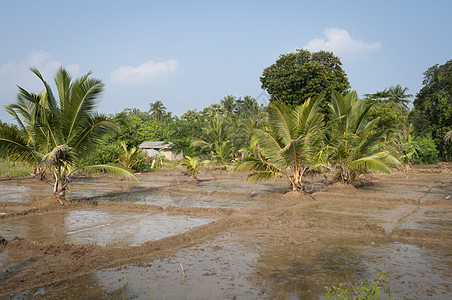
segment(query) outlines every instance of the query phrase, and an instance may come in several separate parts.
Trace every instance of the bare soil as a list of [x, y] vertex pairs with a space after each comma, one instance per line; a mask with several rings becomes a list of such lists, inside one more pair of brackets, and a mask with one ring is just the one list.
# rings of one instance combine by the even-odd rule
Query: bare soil
[[30, 197], [35, 189], [40, 196], [45, 188], [29, 178], [0, 182], [0, 188], [15, 196], [0, 195], [0, 283], [0, 297], [65, 298], [170, 298], [209, 299], [215, 298], [306, 299], [319, 298], [324, 292], [324, 286], [344, 282], [346, 276], [354, 280], [368, 279], [380, 269], [389, 272], [393, 294], [401, 298], [422, 299], [428, 297], [448, 300], [452, 295], [452, 164], [437, 166], [425, 166], [389, 175], [369, 175], [356, 187], [327, 183], [322, 177], [308, 178], [309, 194], [292, 193], [282, 194], [287, 184], [283, 181], [254, 185], [245, 183], [246, 174], [231, 174], [221, 170], [204, 170], [196, 184], [186, 179], [176, 170], [167, 170], [139, 175], [143, 184], [137, 187], [123, 181], [101, 178], [80, 178], [72, 187], [70, 200], [63, 207], [50, 197]]

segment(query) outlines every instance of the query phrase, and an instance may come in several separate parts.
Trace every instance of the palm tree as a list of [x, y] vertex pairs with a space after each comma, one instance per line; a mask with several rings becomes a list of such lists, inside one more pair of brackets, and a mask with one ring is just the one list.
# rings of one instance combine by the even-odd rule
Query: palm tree
[[119, 156], [118, 158], [118, 162], [123, 166], [128, 169], [133, 169], [133, 168], [139, 161], [139, 157], [141, 154], [138, 148], [134, 147], [129, 150], [131, 151], [129, 151], [125, 142], [121, 140], [121, 146], [123, 147], [124, 153]]
[[150, 103], [150, 108], [149, 113], [151, 113], [151, 117], [152, 116], [158, 121], [162, 120], [165, 115], [167, 109], [160, 100], [158, 100], [154, 103]]
[[394, 102], [398, 104], [402, 107], [406, 109], [408, 109], [408, 104], [412, 101], [408, 100], [414, 96], [411, 94], [407, 94], [405, 93], [409, 90], [408, 89], [407, 87], [403, 88], [399, 83], [395, 86], [396, 87], [392, 86], [387, 90], [387, 100]]
[[202, 129], [203, 131], [203, 136], [199, 139], [192, 142], [190, 146], [199, 148], [202, 150], [206, 150], [210, 152], [210, 158], [215, 161], [220, 163], [220, 165], [224, 166], [227, 160], [232, 157], [232, 152], [230, 148], [229, 140], [231, 136], [231, 132], [230, 127], [226, 123], [224, 118], [215, 118], [209, 121]]
[[262, 129], [253, 129], [253, 142], [257, 144], [257, 154], [251, 155], [238, 164], [237, 169], [252, 171], [248, 178], [249, 181], [253, 181], [266, 180], [281, 177], [286, 178], [290, 183], [291, 190], [296, 191], [304, 191], [305, 189], [303, 180], [308, 172], [316, 169], [320, 169], [325, 163], [325, 154], [323, 144], [324, 118], [319, 111], [319, 105], [324, 99], [323, 94], [313, 99], [309, 99], [299, 106], [294, 107], [293, 109], [289, 108], [283, 103], [274, 102], [270, 103], [268, 111], [269, 117], [269, 123], [268, 128]]
[[391, 166], [401, 165], [398, 160], [385, 151], [376, 152], [375, 146], [384, 132], [374, 130], [374, 125], [377, 121], [377, 118], [368, 123], [366, 118], [372, 103], [360, 100], [355, 91], [351, 91], [344, 96], [334, 91], [330, 105], [333, 120], [328, 129], [326, 136], [325, 135], [330, 151], [329, 160], [338, 171], [338, 177], [345, 183], [351, 183], [358, 178], [359, 175], [365, 173], [370, 170], [386, 173], [392, 173]]
[[190, 175], [191, 180], [197, 180], [196, 176], [199, 172], [199, 168], [201, 165], [206, 163], [206, 161], [202, 161], [199, 157], [195, 157], [185, 156], [185, 158], [180, 161], [180, 164], [186, 167], [186, 173], [189, 177]]
[[[89, 78], [90, 72], [74, 81], [63, 67], [58, 70], [54, 79], [58, 90], [59, 104], [54, 96], [50, 87], [36, 68], [31, 68], [32, 72], [39, 78], [44, 85], [43, 91], [38, 94], [30, 93], [20, 87], [16, 103], [5, 106], [6, 110], [14, 117], [18, 124], [20, 129], [13, 129], [0, 126], [0, 153], [8, 155], [16, 160], [24, 161], [36, 166], [43, 167], [50, 170], [54, 176], [54, 194], [59, 198], [64, 198], [67, 185], [71, 176], [75, 170], [74, 158], [78, 155], [90, 153], [101, 141], [102, 136], [109, 131], [120, 129], [116, 121], [94, 111], [98, 98], [102, 92], [104, 85], [100, 80]], [[129, 177], [138, 180], [128, 170], [117, 166], [100, 165], [83, 167], [83, 171], [97, 171], [101, 170]]]
[[251, 117], [253, 117], [257, 115], [259, 111], [259, 105], [257, 101], [253, 98], [250, 96], [246, 96], [242, 99], [243, 98], [239, 98], [237, 101], [238, 112], [239, 110], [240, 115], [246, 118]]
[[235, 114], [237, 109], [237, 105], [235, 97], [231, 95], [228, 95], [222, 99], [220, 103], [226, 113], [227, 117], [231, 117]]

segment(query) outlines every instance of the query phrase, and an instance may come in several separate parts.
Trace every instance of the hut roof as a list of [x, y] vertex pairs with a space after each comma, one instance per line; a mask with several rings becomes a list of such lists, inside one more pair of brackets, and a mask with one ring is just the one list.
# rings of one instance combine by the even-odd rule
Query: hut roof
[[167, 148], [171, 146], [172, 144], [171, 142], [161, 141], [143, 141], [138, 147], [142, 149], [158, 149]]

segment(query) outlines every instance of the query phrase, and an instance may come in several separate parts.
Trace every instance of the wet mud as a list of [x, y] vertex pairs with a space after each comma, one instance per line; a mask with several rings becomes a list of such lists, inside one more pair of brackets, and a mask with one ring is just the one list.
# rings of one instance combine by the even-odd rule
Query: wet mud
[[[452, 165], [422, 167], [387, 175], [369, 175], [355, 188], [325, 181], [322, 177], [308, 178], [308, 196], [295, 193], [282, 194], [287, 185], [282, 181], [252, 185], [245, 182], [246, 174], [230, 174], [221, 170], [204, 170], [195, 184], [175, 170], [165, 170], [153, 173], [139, 174], [142, 183], [139, 187], [124, 181], [101, 178], [74, 180], [69, 197], [72, 201], [64, 207], [52, 203], [45, 189], [30, 179], [1, 181], [0, 213], [0, 297], [56, 299], [62, 298], [129, 299], [155, 298], [210, 299], [214, 298], [261, 299], [309, 299], [322, 298], [327, 285], [370, 279], [381, 270], [386, 271], [393, 297], [415, 299], [451, 299], [452, 292]], [[387, 297], [390, 291], [384, 286], [383, 293]]]

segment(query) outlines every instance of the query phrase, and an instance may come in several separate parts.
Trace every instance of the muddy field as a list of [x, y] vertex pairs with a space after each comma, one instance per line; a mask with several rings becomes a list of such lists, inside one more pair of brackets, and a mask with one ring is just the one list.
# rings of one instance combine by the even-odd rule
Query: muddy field
[[387, 285], [396, 299], [452, 299], [452, 164], [436, 166], [422, 167], [390, 175], [369, 175], [355, 188], [325, 182], [323, 177], [308, 178], [308, 194], [283, 193], [287, 184], [283, 181], [254, 184], [245, 183], [246, 174], [233, 174], [217, 170], [204, 170], [196, 183], [191, 182], [177, 169], [140, 174], [141, 186], [136, 186], [124, 181], [105, 178], [75, 178], [68, 196], [71, 202], [63, 207], [48, 198], [52, 186], [30, 179], [0, 180], [0, 298], [25, 299], [220, 299], [323, 299], [325, 286], [350, 281], [369, 280], [381, 270], [387, 272]]

